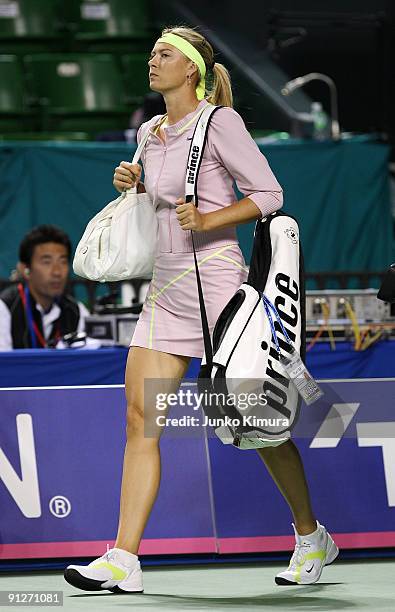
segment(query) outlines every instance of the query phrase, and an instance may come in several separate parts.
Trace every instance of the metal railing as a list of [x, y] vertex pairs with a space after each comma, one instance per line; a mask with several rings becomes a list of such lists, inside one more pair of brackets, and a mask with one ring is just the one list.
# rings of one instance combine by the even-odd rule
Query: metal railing
[[336, 271], [332, 272], [325, 272], [305, 273], [307, 289], [315, 289], [319, 290], [332, 289], [356, 289], [379, 288], [382, 280], [385, 275], [385, 271]]
[[[385, 271], [336, 271], [332, 272], [310, 272], [305, 274], [307, 290], [344, 289], [359, 289], [376, 288], [378, 289], [385, 274]], [[65, 291], [83, 301], [91, 312], [98, 299], [103, 299], [103, 294], [100, 298], [100, 293], [112, 294], [115, 300], [117, 295], [120, 300], [122, 283], [100, 283], [78, 278], [71, 278]], [[141, 302], [141, 290], [142, 286], [149, 282], [148, 279], [134, 279], [126, 282], [131, 285], [134, 296], [133, 301], [134, 304]], [[0, 279], [0, 291], [7, 287], [15, 283], [6, 279]]]

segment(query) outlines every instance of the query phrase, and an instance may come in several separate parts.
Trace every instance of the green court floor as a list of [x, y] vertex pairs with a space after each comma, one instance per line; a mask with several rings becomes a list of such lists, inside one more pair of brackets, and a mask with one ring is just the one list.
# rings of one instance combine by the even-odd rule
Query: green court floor
[[[395, 560], [376, 560], [372, 561], [338, 561], [324, 569], [320, 582], [314, 585], [281, 587], [274, 584], [274, 576], [285, 563], [262, 564], [187, 566], [143, 569], [145, 594], [117, 595], [110, 592], [83, 592], [65, 583], [61, 572], [13, 574], [0, 574], [0, 590], [18, 590], [31, 591], [62, 590], [65, 610], [113, 610], [148, 611], [247, 610], [304, 610], [317, 611], [338, 610], [395, 611]], [[1, 609], [20, 609], [25, 606], [20, 605]]]

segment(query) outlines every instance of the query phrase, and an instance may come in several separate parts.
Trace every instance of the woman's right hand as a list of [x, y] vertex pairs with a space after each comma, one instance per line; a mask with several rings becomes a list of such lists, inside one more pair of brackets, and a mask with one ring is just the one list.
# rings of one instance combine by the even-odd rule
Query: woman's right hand
[[141, 166], [138, 164], [133, 164], [129, 162], [123, 161], [115, 169], [113, 183], [114, 187], [120, 192], [121, 192], [132, 187], [137, 186], [140, 181], [141, 175]]

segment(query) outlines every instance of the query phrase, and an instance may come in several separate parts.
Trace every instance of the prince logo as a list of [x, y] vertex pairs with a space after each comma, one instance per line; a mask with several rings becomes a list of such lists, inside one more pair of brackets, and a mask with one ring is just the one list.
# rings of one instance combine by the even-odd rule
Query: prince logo
[[188, 177], [187, 182], [191, 184], [194, 184], [197, 167], [197, 163], [199, 156], [200, 147], [196, 145], [194, 145], [192, 149], [192, 153], [190, 157], [190, 162], [188, 166], [187, 165], [188, 173]]
[[[292, 342], [296, 342], [296, 331], [299, 320], [299, 313], [298, 309], [299, 299], [299, 288], [297, 283], [289, 275], [282, 273], [277, 273], [275, 280], [276, 287], [279, 293], [275, 297], [274, 304], [284, 324], [284, 326]], [[288, 398], [287, 393], [290, 381], [290, 379], [282, 375], [275, 369], [274, 364], [280, 360], [276, 349], [271, 345], [269, 352], [268, 365], [266, 372], [268, 378], [263, 385], [263, 389], [265, 393], [269, 391], [267, 399], [270, 406], [289, 419], [291, 418], [291, 412], [287, 405]], [[286, 340], [278, 336], [278, 342], [281, 349], [290, 354], [290, 346]], [[283, 333], [279, 323], [275, 321], [274, 326], [277, 333], [282, 335]]]

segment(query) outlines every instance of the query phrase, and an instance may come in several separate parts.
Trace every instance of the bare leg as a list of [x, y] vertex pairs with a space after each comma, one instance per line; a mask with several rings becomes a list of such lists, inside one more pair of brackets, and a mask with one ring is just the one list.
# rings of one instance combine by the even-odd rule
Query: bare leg
[[296, 529], [300, 535], [306, 535], [316, 530], [316, 520], [311, 507], [310, 497], [303, 466], [299, 452], [292, 440], [290, 440], [276, 447], [267, 447], [256, 450], [264, 462], [268, 470], [288, 504], [293, 515]]
[[[163, 394], [176, 392], [182, 379], [186, 372], [190, 361], [189, 357], [173, 355], [139, 347], [131, 347], [128, 358], [125, 375], [125, 385], [127, 404], [127, 440], [125, 449], [121, 492], [119, 524], [115, 546], [136, 554], [147, 522], [159, 488], [161, 467], [159, 442], [160, 434], [156, 437], [144, 437], [144, 411], [154, 414], [152, 407], [144, 409], [144, 378], [164, 379], [160, 390]], [[167, 415], [167, 410], [160, 413]]]

